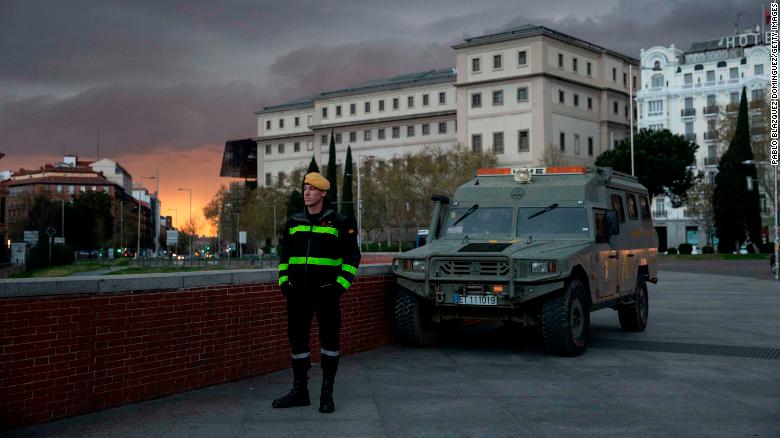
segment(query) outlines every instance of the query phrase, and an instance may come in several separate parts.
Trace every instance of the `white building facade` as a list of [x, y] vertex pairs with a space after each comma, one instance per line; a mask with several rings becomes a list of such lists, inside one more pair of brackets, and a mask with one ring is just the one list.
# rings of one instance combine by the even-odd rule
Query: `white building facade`
[[[763, 42], [767, 41], [760, 32], [747, 31], [740, 34], [693, 44], [689, 50], [683, 51], [672, 45], [668, 47], [657, 46], [641, 51], [642, 85], [636, 97], [639, 114], [639, 127], [656, 130], [668, 129], [673, 133], [682, 135], [699, 145], [695, 162], [696, 172], [701, 172], [709, 182], [713, 182], [720, 156], [724, 153], [730, 139], [723, 139], [718, 136], [719, 124], [724, 115], [737, 113], [743, 87], [745, 87], [750, 110], [749, 122], [752, 133], [765, 128], [765, 122], [756, 113], [763, 103], [770, 82], [769, 69], [769, 51]], [[682, 243], [702, 246], [706, 244], [707, 232], [697, 218], [688, 216], [684, 207], [672, 208], [670, 200], [662, 195], [653, 199], [652, 213], [659, 239], [659, 250], [665, 251], [667, 247], [675, 247]]]
[[259, 185], [271, 185], [297, 167], [306, 166], [313, 155], [320, 166], [327, 162], [330, 134], [334, 134], [338, 161], [341, 165], [348, 144], [357, 163], [362, 155], [386, 158], [435, 147], [448, 149], [460, 143], [474, 150], [493, 150], [502, 166], [542, 165], [546, 148], [556, 148], [567, 164], [591, 164], [599, 154], [629, 135], [629, 83], [637, 84], [638, 73], [629, 79], [629, 65], [638, 66], [638, 60], [541, 26], [526, 25], [509, 31], [467, 39], [454, 47], [456, 67], [406, 75], [364, 83], [345, 89], [320, 93], [280, 105], [268, 106], [258, 111], [257, 176]]

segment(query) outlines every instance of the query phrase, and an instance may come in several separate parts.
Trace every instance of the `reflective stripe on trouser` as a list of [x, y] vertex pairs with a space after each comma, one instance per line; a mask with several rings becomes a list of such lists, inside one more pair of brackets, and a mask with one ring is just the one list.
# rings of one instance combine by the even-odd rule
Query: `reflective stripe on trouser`
[[292, 354], [292, 359], [302, 359], [310, 357], [310, 353], [308, 352], [304, 352], [306, 353]]
[[286, 295], [288, 314], [288, 336], [293, 354], [310, 353], [310, 333], [312, 318], [315, 311], [317, 312], [317, 318], [319, 329], [320, 345], [322, 349], [331, 352], [337, 352], [341, 349], [339, 335], [341, 323], [340, 298], [337, 294], [297, 293], [302, 291]]
[[335, 351], [327, 350], [323, 348], [321, 348], [321, 354], [333, 357], [337, 357], [340, 356], [340, 351]]

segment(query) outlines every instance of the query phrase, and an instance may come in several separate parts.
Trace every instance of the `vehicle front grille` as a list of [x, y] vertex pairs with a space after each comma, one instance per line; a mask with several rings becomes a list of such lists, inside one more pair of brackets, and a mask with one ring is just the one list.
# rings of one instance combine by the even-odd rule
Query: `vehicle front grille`
[[462, 260], [446, 260], [435, 263], [437, 276], [499, 276], [508, 275], [510, 270], [508, 262], [499, 261], [484, 261]]

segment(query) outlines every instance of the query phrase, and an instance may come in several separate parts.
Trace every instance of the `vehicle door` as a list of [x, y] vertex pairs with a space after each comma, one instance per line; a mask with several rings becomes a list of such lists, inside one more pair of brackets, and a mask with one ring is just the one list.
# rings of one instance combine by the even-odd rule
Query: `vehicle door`
[[617, 263], [617, 292], [621, 293], [627, 290], [627, 287], [634, 289], [629, 278], [634, 278], [633, 274], [629, 272], [630, 256], [631, 252], [630, 231], [627, 226], [626, 221], [626, 213], [623, 198], [625, 192], [616, 190], [610, 190], [610, 198], [612, 209], [616, 211], [620, 230], [618, 234], [611, 236], [610, 242], [616, 253]]
[[617, 291], [618, 282], [617, 261], [618, 253], [616, 249], [612, 246], [607, 223], [607, 210], [603, 209], [593, 209], [593, 215], [596, 245], [596, 251], [594, 263], [592, 270], [596, 277], [596, 297], [601, 298], [615, 295]]
[[629, 192], [625, 192], [624, 196], [627, 216], [625, 224], [625, 235], [627, 239], [627, 248], [624, 253], [626, 257], [622, 260], [621, 273], [621, 291], [626, 291], [633, 290], [636, 284], [636, 278], [642, 253], [641, 248], [645, 246], [644, 242], [645, 238], [642, 234], [642, 224], [639, 217], [639, 211], [637, 202], [637, 194]]

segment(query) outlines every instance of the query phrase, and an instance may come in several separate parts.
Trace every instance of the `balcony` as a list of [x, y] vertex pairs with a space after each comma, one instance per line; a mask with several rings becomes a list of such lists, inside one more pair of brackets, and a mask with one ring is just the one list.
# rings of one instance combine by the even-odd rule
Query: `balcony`
[[710, 156], [712, 157], [705, 157], [704, 162], [705, 166], [717, 166], [719, 163], [719, 159], [718, 157], [714, 157]]
[[729, 113], [737, 113], [739, 110], [739, 103], [731, 103], [726, 106], [726, 112]]
[[760, 100], [754, 100], [750, 102], [749, 103], [749, 108], [752, 109], [758, 109], [763, 107], [765, 103], [763, 100], [763, 96]]
[[707, 141], [714, 141], [718, 139], [718, 131], [706, 131], [704, 134], [704, 140]]
[[687, 133], [683, 135], [687, 141], [695, 142], [696, 140], [696, 133]]
[[703, 114], [706, 116], [713, 116], [718, 114], [719, 108], [717, 105], [712, 105], [710, 106], [705, 106], [703, 109]]
[[654, 210], [652, 213], [653, 218], [666, 218], [667, 216], [667, 212], [664, 210]]
[[694, 117], [695, 115], [695, 108], [685, 108], [681, 110], [681, 117]]

